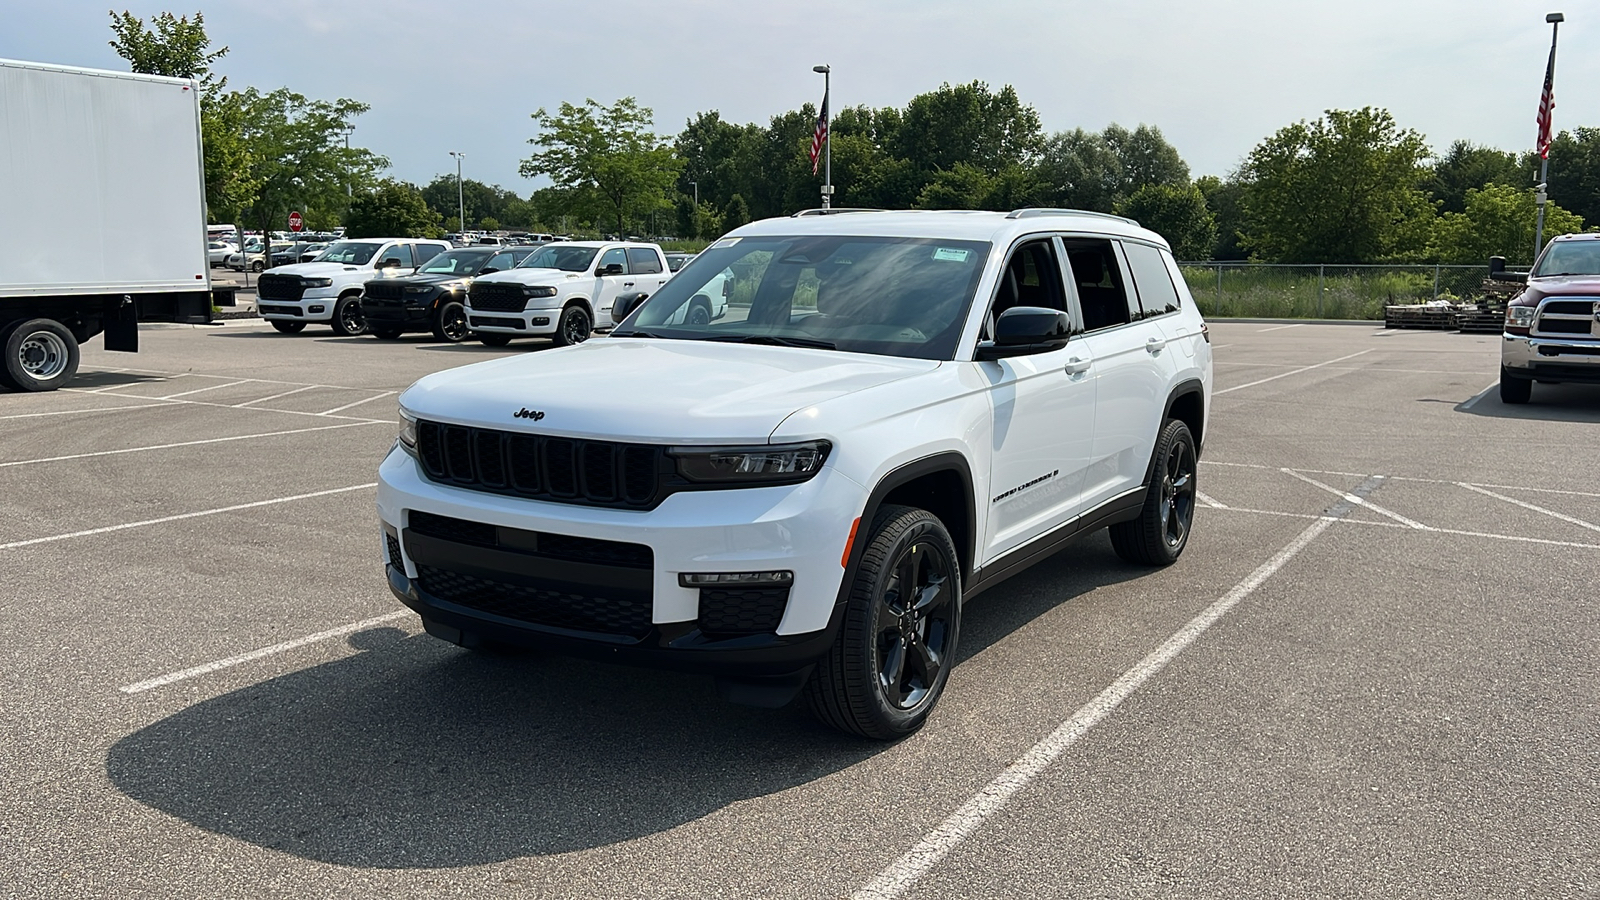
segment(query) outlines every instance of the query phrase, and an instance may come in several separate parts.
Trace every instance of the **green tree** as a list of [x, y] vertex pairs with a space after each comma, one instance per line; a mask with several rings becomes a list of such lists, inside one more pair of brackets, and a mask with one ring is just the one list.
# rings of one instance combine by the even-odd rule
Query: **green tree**
[[478, 228], [485, 231], [494, 232], [501, 230], [502, 226], [499, 220], [491, 216], [485, 216], [478, 221]]
[[1363, 263], [1419, 255], [1426, 249], [1416, 243], [1419, 236], [1424, 243], [1433, 209], [1418, 187], [1428, 149], [1421, 134], [1398, 126], [1388, 111], [1369, 107], [1354, 111], [1330, 110], [1322, 118], [1285, 127], [1253, 148], [1240, 171], [1246, 187], [1243, 197], [1245, 245], [1268, 261], [1298, 263]]
[[992, 177], [1009, 164], [1030, 163], [1044, 145], [1039, 116], [1032, 106], [1022, 103], [1012, 85], [993, 92], [981, 80], [961, 85], [942, 84], [937, 90], [915, 96], [908, 103], [894, 132], [892, 151], [932, 177], [934, 173], [950, 171], [959, 163], [971, 166]]
[[351, 238], [370, 237], [410, 237], [437, 238], [443, 235], [440, 215], [429, 207], [418, 188], [408, 183], [386, 179], [353, 199], [346, 221], [346, 236]]
[[1440, 212], [1462, 213], [1465, 209], [1465, 197], [1469, 190], [1480, 189], [1491, 183], [1524, 187], [1532, 184], [1532, 180], [1521, 161], [1512, 153], [1488, 147], [1478, 146], [1464, 140], [1456, 140], [1435, 163], [1423, 186], [1439, 203]]
[[730, 231], [750, 222], [750, 214], [748, 206], [740, 193], [733, 194], [723, 212], [722, 223], [724, 231]]
[[1114, 208], [1123, 179], [1120, 159], [1102, 135], [1079, 128], [1069, 132], [1058, 132], [1046, 140], [1035, 171], [1044, 203], [1050, 206], [1110, 213]]
[[674, 202], [674, 221], [677, 235], [684, 239], [693, 239], [698, 238], [696, 216], [696, 207], [692, 196], [680, 193]]
[[1159, 128], [1142, 124], [1132, 131], [1113, 123], [1102, 132], [1102, 140], [1118, 161], [1118, 173], [1113, 193], [1117, 199], [1125, 199], [1143, 187], [1154, 185], [1181, 187], [1190, 184], [1189, 170], [1176, 148], [1166, 141]]
[[1216, 260], [1244, 260], [1248, 258], [1248, 253], [1242, 244], [1240, 230], [1243, 226], [1243, 214], [1241, 200], [1244, 188], [1240, 182], [1232, 178], [1224, 180], [1214, 176], [1203, 176], [1195, 181], [1195, 186], [1200, 190], [1213, 217], [1217, 230], [1217, 240], [1208, 258]]
[[[1600, 222], [1600, 128], [1578, 127], [1569, 132], [1563, 131], [1557, 134], [1551, 143], [1548, 188], [1549, 199], [1580, 215], [1588, 222]], [[1530, 153], [1524, 160], [1525, 181], [1515, 182], [1519, 187], [1535, 183], [1538, 157]]]
[[1118, 213], [1135, 219], [1168, 240], [1175, 256], [1181, 260], [1199, 260], [1209, 257], [1217, 243], [1217, 225], [1200, 188], [1194, 185], [1146, 184], [1135, 191], [1118, 205]]
[[[1491, 183], [1480, 189], [1467, 189], [1462, 213], [1447, 212], [1440, 216], [1433, 226], [1431, 253], [1439, 262], [1450, 264], [1482, 265], [1493, 255], [1504, 256], [1511, 265], [1528, 265], [1532, 263], [1536, 215], [1536, 203], [1533, 189]], [[1583, 230], [1583, 218], [1550, 202], [1546, 207], [1545, 238]]]
[[626, 216], [646, 214], [666, 204], [666, 194], [684, 165], [669, 145], [653, 132], [653, 111], [638, 105], [633, 97], [625, 97], [608, 107], [588, 98], [582, 107], [563, 102], [554, 115], [541, 108], [532, 115], [543, 132], [528, 142], [542, 149], [523, 161], [519, 170], [524, 177], [549, 176], [557, 186], [576, 193], [578, 199], [614, 215], [619, 235], [626, 232]]
[[924, 209], [981, 209], [994, 186], [994, 180], [977, 166], [958, 161], [948, 169], [937, 172], [918, 195], [917, 206]]
[[725, 232], [722, 216], [708, 203], [702, 202], [697, 209], [695, 223], [695, 235], [700, 238], [707, 239], [718, 237]]

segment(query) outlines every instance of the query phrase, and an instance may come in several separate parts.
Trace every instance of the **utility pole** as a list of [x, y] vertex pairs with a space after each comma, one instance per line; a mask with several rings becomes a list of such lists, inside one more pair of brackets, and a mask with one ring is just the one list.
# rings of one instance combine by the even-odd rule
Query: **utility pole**
[[1535, 196], [1537, 207], [1534, 261], [1537, 262], [1542, 246], [1542, 236], [1547, 198], [1549, 144], [1553, 137], [1553, 88], [1557, 37], [1559, 25], [1565, 19], [1561, 12], [1553, 12], [1546, 15], [1546, 21], [1552, 25], [1552, 42], [1541, 99], [1539, 120], [1540, 128], [1539, 140], [1541, 156], [1540, 174]]
[[461, 162], [465, 155], [464, 152], [448, 151], [450, 155], [456, 159], [458, 170], [458, 205], [460, 226], [459, 231], [465, 241], [464, 196], [462, 177]]
[[822, 196], [822, 209], [831, 209], [831, 198], [834, 192], [831, 177], [831, 140], [832, 136], [830, 99], [831, 95], [831, 64], [814, 66], [813, 71], [824, 75], [825, 87], [824, 108], [823, 112], [826, 131], [824, 140], [825, 182], [821, 192]]
[[[345, 165], [348, 166], [349, 162], [350, 137], [354, 129], [354, 125], [346, 125], [343, 134], [346, 153]], [[347, 189], [347, 198], [353, 198], [353, 181], [350, 179], [348, 170], [346, 171]]]

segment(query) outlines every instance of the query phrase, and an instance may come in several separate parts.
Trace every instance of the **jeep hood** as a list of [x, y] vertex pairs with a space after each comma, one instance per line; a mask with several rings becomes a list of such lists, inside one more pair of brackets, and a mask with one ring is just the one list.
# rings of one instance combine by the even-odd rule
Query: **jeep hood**
[[[765, 442], [785, 417], [808, 407], [937, 369], [939, 361], [887, 357], [823, 350], [709, 342], [600, 337], [574, 347], [503, 358], [430, 375], [417, 382], [399, 398], [403, 409], [422, 418], [502, 430], [645, 443]], [[536, 420], [515, 415], [522, 410], [544, 414]]]

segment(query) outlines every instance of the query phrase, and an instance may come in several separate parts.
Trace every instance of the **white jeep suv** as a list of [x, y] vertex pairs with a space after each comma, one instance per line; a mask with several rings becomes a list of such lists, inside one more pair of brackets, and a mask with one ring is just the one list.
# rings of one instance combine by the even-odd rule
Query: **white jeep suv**
[[673, 277], [660, 248], [656, 244], [617, 242], [558, 242], [538, 250], [513, 269], [476, 279], [470, 289], [467, 305], [468, 324], [482, 343], [501, 347], [518, 337], [549, 336], [560, 347], [584, 342], [595, 330], [606, 331], [613, 326], [612, 305], [622, 295], [650, 294]]
[[[389, 585], [434, 636], [469, 647], [515, 645], [712, 674], [727, 698], [776, 706], [803, 692], [822, 720], [857, 735], [890, 740], [919, 728], [944, 688], [956, 653], [964, 602], [1081, 536], [1109, 524], [1115, 551], [1137, 565], [1170, 565], [1185, 548], [1195, 507], [1197, 464], [1211, 396], [1212, 362], [1208, 331], [1164, 240], [1130, 220], [1070, 210], [1010, 212], [849, 212], [759, 221], [730, 232], [627, 315], [608, 339], [535, 355], [495, 360], [427, 376], [401, 395], [401, 437], [381, 466], [378, 502]], [[739, 286], [723, 318], [693, 323], [682, 314], [706, 284], [731, 270]]]
[[302, 332], [308, 323], [330, 324], [335, 332], [346, 336], [364, 334], [366, 327], [359, 300], [366, 282], [385, 275], [397, 276], [413, 274], [419, 266], [451, 247], [446, 241], [397, 238], [366, 238], [336, 241], [311, 262], [279, 266], [262, 274], [257, 285], [257, 312], [283, 334]]

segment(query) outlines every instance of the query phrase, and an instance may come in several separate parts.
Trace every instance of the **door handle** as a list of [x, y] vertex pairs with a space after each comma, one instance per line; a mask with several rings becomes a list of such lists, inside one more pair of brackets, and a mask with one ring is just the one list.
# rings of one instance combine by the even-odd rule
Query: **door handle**
[[1152, 337], [1146, 341], [1145, 348], [1153, 355], [1158, 354], [1166, 345], [1167, 341], [1164, 338]]
[[634, 282], [627, 282], [622, 285], [625, 287], [632, 287], [634, 286]]
[[1071, 357], [1065, 365], [1064, 370], [1068, 375], [1078, 375], [1088, 371], [1092, 364], [1092, 360], [1086, 360], [1076, 357]]

